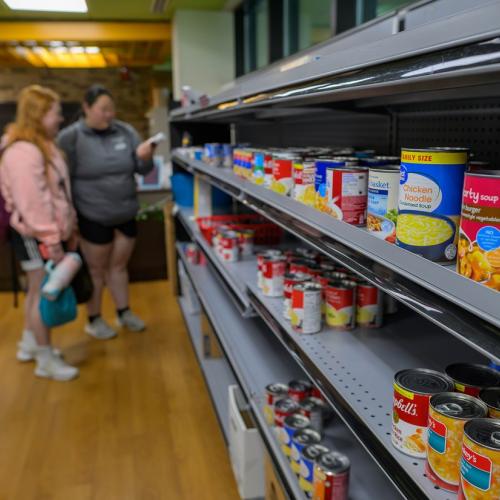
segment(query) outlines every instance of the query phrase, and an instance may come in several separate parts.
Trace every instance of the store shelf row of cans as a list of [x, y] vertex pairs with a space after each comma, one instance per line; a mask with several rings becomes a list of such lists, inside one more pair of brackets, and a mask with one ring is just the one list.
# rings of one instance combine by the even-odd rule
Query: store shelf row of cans
[[409, 369], [398, 372], [394, 378], [394, 399], [392, 421], [392, 443], [400, 451], [417, 459], [426, 459], [426, 476], [437, 487], [458, 494], [460, 499], [474, 499], [491, 500], [500, 498], [500, 372], [486, 366], [457, 363], [447, 367], [444, 373], [426, 369]]

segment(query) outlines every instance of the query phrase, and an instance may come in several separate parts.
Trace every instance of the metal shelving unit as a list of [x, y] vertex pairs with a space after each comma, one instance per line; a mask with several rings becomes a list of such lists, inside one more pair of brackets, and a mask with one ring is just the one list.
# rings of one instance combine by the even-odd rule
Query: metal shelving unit
[[[178, 257], [182, 260], [194, 287], [213, 325], [229, 364], [250, 405], [253, 415], [262, 437], [280, 472], [283, 483], [292, 499], [302, 499], [304, 496], [291, 469], [287, 458], [283, 455], [273, 430], [265, 421], [263, 410], [265, 386], [274, 381], [285, 381], [306, 376], [303, 371], [290, 357], [285, 349], [271, 334], [263, 321], [258, 318], [243, 318], [223, 289], [215, 279], [214, 272], [211, 266], [195, 266], [188, 263], [184, 256], [182, 244], [177, 244]], [[401, 498], [397, 491], [346, 427], [337, 418], [328, 425], [326, 432], [326, 443], [351, 457], [353, 465], [351, 477], [350, 498], [371, 500], [375, 491], [378, 498]]]

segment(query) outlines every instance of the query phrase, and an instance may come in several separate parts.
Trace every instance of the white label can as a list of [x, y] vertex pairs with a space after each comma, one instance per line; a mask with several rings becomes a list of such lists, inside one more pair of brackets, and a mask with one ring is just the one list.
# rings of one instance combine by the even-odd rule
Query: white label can
[[312, 282], [300, 284], [293, 287], [292, 298], [291, 324], [296, 331], [302, 334], [313, 334], [321, 331], [321, 315], [322, 287], [318, 283]]

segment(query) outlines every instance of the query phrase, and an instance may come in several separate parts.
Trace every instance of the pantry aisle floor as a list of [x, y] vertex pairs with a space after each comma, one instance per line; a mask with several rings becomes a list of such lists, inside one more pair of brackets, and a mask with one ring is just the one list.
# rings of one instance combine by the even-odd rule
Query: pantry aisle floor
[[[145, 333], [120, 332], [118, 338], [106, 341], [95, 340], [83, 333], [84, 313], [82, 309], [76, 322], [55, 332], [54, 343], [62, 348], [68, 361], [81, 367], [80, 379], [65, 383], [37, 379], [33, 374], [33, 363], [20, 364], [15, 358], [16, 343], [22, 326], [22, 311], [12, 307], [12, 295], [0, 293], [0, 500], [185, 500], [231, 500], [239, 498], [228, 460], [227, 450], [176, 301], [167, 282], [150, 282], [131, 285], [131, 304], [149, 325]], [[104, 315], [110, 321], [114, 319], [111, 301], [106, 293]]]

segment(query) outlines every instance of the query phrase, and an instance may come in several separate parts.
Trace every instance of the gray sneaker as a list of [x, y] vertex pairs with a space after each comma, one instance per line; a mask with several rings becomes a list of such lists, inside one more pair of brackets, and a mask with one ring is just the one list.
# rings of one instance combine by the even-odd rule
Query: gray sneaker
[[140, 332], [144, 330], [146, 326], [142, 319], [141, 319], [129, 310], [128, 310], [119, 316], [118, 315], [116, 322], [118, 326], [123, 327], [131, 331], [136, 332]]
[[85, 327], [85, 332], [91, 336], [97, 339], [104, 340], [113, 338], [117, 336], [117, 332], [110, 327], [100, 316], [90, 323], [87, 323]]

